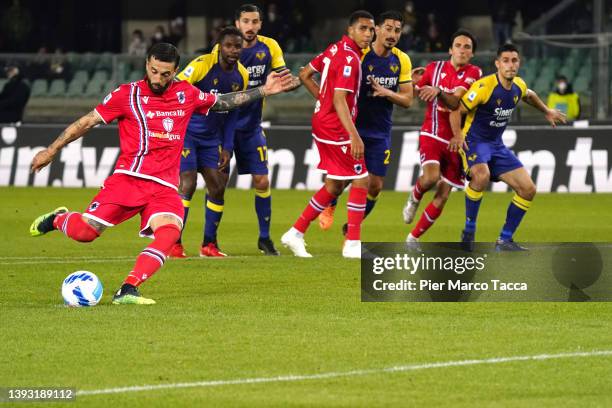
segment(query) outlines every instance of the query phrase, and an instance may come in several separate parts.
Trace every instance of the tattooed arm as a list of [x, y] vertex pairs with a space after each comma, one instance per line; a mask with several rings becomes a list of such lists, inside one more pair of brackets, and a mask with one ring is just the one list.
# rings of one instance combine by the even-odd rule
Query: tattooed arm
[[100, 116], [94, 111], [91, 112], [80, 118], [65, 129], [57, 138], [54, 142], [45, 149], [36, 154], [31, 163], [31, 172], [37, 172], [52, 162], [55, 157], [64, 146], [81, 137], [88, 131], [95, 126], [103, 122]]
[[268, 76], [264, 85], [259, 87], [237, 92], [219, 95], [216, 103], [212, 106], [211, 110], [216, 111], [226, 111], [235, 109], [241, 106], [263, 98], [269, 96], [283, 92], [287, 92], [295, 89], [301, 85], [299, 78], [293, 76], [288, 69], [278, 72], [271, 72]]
[[262, 86], [242, 91], [218, 95], [217, 101], [211, 108], [212, 111], [228, 111], [265, 97], [265, 93]]

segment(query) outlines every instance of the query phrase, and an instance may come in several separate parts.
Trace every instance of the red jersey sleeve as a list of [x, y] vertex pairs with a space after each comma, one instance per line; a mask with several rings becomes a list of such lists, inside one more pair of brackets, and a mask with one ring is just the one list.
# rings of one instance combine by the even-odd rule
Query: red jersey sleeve
[[475, 82], [481, 78], [482, 72], [480, 68], [472, 65], [466, 70], [465, 74], [462, 78], [457, 84], [457, 88], [458, 87], [464, 88], [467, 92], [471, 86]]
[[320, 73], [323, 69], [323, 65], [324, 53], [321, 53], [311, 60], [309, 64], [314, 70]]
[[359, 88], [360, 66], [360, 60], [353, 55], [347, 55], [339, 55], [334, 58], [333, 65], [329, 68], [336, 72], [336, 80], [334, 84], [334, 90], [343, 90], [354, 93]]
[[129, 88], [124, 86], [120, 86], [105, 97], [102, 103], [97, 106], [95, 110], [103, 121], [107, 124], [116, 119], [121, 118], [124, 114], [124, 109], [129, 106], [128, 100], [129, 94]]
[[200, 114], [207, 115], [212, 107], [217, 101], [217, 95], [213, 93], [206, 93], [200, 90], [194, 86], [191, 86], [194, 94], [195, 106], [195, 112]]
[[420, 80], [416, 85], [417, 88], [421, 88], [425, 86], [431, 85], [432, 81], [433, 72], [435, 65], [435, 63], [429, 63], [426, 67], [424, 72]]

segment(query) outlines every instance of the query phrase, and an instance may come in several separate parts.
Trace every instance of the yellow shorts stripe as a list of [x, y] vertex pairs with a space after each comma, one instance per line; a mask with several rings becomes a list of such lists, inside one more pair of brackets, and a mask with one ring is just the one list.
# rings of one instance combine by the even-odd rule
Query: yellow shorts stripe
[[190, 206], [191, 201], [189, 200], [184, 200], [183, 198], [182, 202], [183, 206], [187, 208], [191, 207]]
[[213, 203], [211, 201], [207, 200], [206, 205], [206, 207], [216, 212], [223, 212], [224, 206]]
[[255, 190], [255, 191], [256, 196], [263, 198], [267, 198], [271, 196], [271, 190], [269, 189], [265, 190]]
[[465, 189], [466, 195], [470, 200], [474, 201], [478, 201], [482, 199], [484, 193], [483, 192], [479, 192], [474, 190], [468, 185]]

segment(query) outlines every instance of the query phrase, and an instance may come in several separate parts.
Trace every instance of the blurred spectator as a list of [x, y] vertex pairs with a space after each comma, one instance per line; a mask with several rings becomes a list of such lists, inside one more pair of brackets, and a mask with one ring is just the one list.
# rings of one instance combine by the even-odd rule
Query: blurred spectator
[[165, 31], [165, 29], [162, 25], [158, 25], [155, 30], [150, 42], [151, 46], [156, 44], [159, 43], [164, 42], [164, 43], [169, 41], [169, 39]]
[[147, 51], [147, 44], [144, 38], [143, 32], [139, 29], [137, 29], [132, 32], [132, 38], [128, 48], [128, 54], [134, 56], [145, 56]]
[[399, 41], [397, 47], [401, 50], [405, 52], [411, 52], [409, 51], [418, 52], [424, 52], [424, 45], [422, 40], [420, 36], [418, 36], [416, 32], [412, 26], [404, 24], [402, 28], [402, 33]]
[[435, 17], [435, 13], [430, 13], [427, 18], [428, 20], [427, 36], [425, 42], [425, 52], [442, 52], [446, 51], [444, 44], [441, 38], [439, 29]]
[[411, 27], [413, 31], [416, 27], [417, 23], [417, 16], [414, 5], [413, 1], [407, 1], [405, 4], [403, 14], [403, 21], [404, 25], [407, 25]]
[[287, 29], [285, 24], [281, 15], [279, 15], [277, 5], [274, 3], [270, 3], [267, 8], [266, 18], [264, 18], [263, 25], [263, 31], [267, 34], [264, 34], [278, 41], [282, 48], [284, 48]]
[[30, 94], [30, 87], [24, 80], [17, 66], [7, 66], [5, 70], [8, 81], [0, 94], [0, 123], [17, 123], [22, 121], [24, 109], [28, 101]]
[[184, 38], [185, 34], [185, 28], [184, 21], [182, 17], [177, 17], [170, 22], [170, 33], [166, 41], [178, 47], [180, 41]]
[[67, 80], [71, 75], [71, 69], [70, 64], [67, 59], [61, 48], [57, 48], [51, 59], [48, 72], [47, 79], [62, 79]]
[[555, 86], [552, 92], [548, 95], [547, 104], [549, 108], [557, 109], [566, 114], [568, 120], [572, 121], [578, 119], [581, 112], [579, 96], [578, 94], [574, 92], [571, 84], [565, 76], [558, 76], [555, 82]]
[[47, 48], [43, 46], [39, 48], [37, 53], [29, 65], [27, 69], [27, 74], [28, 78], [33, 79], [46, 79], [49, 73], [50, 67], [50, 59]]
[[512, 36], [512, 28], [517, 10], [511, 6], [510, 2], [506, 0], [489, 0], [489, 8], [492, 20], [493, 36], [497, 46], [503, 45], [507, 42], [511, 42]]

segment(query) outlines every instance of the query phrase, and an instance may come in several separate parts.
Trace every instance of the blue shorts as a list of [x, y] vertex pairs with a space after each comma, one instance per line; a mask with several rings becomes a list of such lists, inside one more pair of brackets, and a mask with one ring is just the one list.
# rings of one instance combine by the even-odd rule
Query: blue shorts
[[523, 167], [523, 165], [513, 152], [506, 147], [503, 143], [497, 143], [469, 140], [467, 140], [468, 149], [465, 153], [465, 157], [467, 166], [467, 170], [476, 164], [485, 163], [488, 165], [491, 176], [491, 180], [495, 181], [499, 181], [499, 176], [510, 171]]
[[236, 130], [234, 142], [234, 152], [236, 159], [238, 174], [268, 175], [268, 159], [266, 138], [261, 127], [258, 127], [251, 131], [242, 131]]
[[364, 147], [364, 154], [366, 166], [369, 173], [377, 176], [384, 177], [386, 176], [390, 159], [391, 152], [390, 147], [390, 138], [371, 138], [363, 137]]
[[220, 158], [221, 145], [219, 140], [195, 137], [186, 134], [185, 140], [180, 162], [180, 172], [199, 170], [205, 168], [210, 168], [217, 169]]

